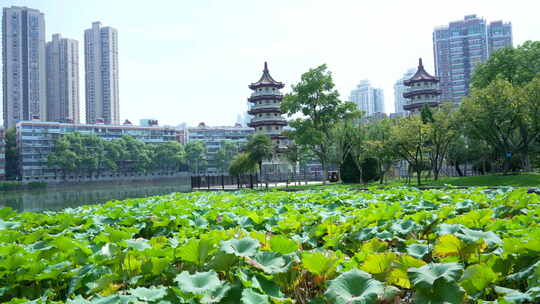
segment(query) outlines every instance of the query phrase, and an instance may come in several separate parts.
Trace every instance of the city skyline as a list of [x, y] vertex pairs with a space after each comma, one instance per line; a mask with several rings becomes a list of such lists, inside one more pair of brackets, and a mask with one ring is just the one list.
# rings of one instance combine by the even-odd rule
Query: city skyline
[[[437, 4], [422, 2], [423, 10], [418, 10], [408, 4], [385, 1], [364, 5], [348, 2], [338, 5], [321, 2], [299, 2], [294, 4], [279, 2], [278, 8], [270, 8], [262, 3], [240, 2], [226, 5], [219, 3], [202, 1], [192, 5], [163, 2], [168, 9], [159, 17], [151, 17], [154, 8], [134, 5], [129, 7], [130, 14], [122, 14], [122, 10], [128, 3], [120, 1], [113, 3], [97, 1], [84, 9], [71, 2], [26, 1], [12, 0], [4, 6], [26, 6], [38, 9], [45, 14], [48, 38], [54, 32], [83, 42], [83, 31], [93, 22], [99, 20], [118, 29], [122, 33], [119, 42], [121, 68], [120, 122], [127, 118], [134, 122], [145, 117], [157, 117], [161, 124], [176, 125], [184, 121], [193, 126], [202, 120], [211, 125], [232, 125], [237, 115], [245, 108], [245, 98], [249, 93], [244, 84], [259, 75], [261, 62], [268, 61], [276, 78], [285, 82], [284, 93], [290, 92], [290, 85], [298, 82], [302, 73], [320, 64], [327, 63], [334, 76], [336, 86], [344, 100], [360, 79], [369, 78], [375, 86], [383, 88], [390, 97], [395, 82], [419, 56], [423, 58], [428, 71], [434, 71], [431, 36], [434, 28], [473, 13], [487, 20], [502, 20], [512, 22], [514, 33], [514, 46], [528, 40], [540, 40], [540, 34], [533, 30], [540, 25], [531, 10], [518, 10], [500, 1], [482, 1], [471, 3], [462, 1], [443, 10], [437, 10]], [[222, 17], [233, 11], [244, 11], [236, 20]], [[392, 112], [393, 98], [386, 98], [385, 111]], [[316, 21], [328, 16], [331, 22], [319, 25]], [[390, 24], [379, 21], [382, 15], [394, 21]], [[349, 34], [364, 37], [351, 43]], [[210, 82], [214, 86], [213, 90], [205, 90]], [[401, 23], [408, 26], [395, 27]], [[200, 21], [197, 16], [206, 16]]]

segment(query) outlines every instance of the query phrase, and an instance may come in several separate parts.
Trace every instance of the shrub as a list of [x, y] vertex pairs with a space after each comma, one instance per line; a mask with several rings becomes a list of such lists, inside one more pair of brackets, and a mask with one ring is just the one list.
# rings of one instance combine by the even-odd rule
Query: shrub
[[377, 159], [373, 158], [367, 158], [362, 161], [361, 165], [362, 171], [362, 181], [366, 183], [369, 182], [377, 180], [380, 178], [380, 175], [378, 163]]
[[354, 160], [352, 155], [349, 153], [347, 153], [343, 162], [340, 167], [340, 174], [341, 180], [345, 183], [359, 183], [360, 181], [360, 171], [357, 166]]

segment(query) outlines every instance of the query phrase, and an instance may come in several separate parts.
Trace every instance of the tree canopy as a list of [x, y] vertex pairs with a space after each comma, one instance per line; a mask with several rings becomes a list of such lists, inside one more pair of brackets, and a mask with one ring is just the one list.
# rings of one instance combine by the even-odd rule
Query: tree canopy
[[300, 82], [292, 86], [292, 92], [285, 96], [281, 105], [281, 110], [289, 117], [299, 114], [302, 116], [292, 120], [288, 124], [294, 129], [287, 134], [298, 144], [309, 147], [322, 164], [324, 171], [329, 160], [333, 139], [331, 138], [332, 128], [338, 122], [354, 118], [359, 116], [355, 103], [349, 102], [345, 102], [339, 99], [339, 94], [334, 85], [331, 72], [327, 70], [327, 66], [323, 64], [302, 74]]

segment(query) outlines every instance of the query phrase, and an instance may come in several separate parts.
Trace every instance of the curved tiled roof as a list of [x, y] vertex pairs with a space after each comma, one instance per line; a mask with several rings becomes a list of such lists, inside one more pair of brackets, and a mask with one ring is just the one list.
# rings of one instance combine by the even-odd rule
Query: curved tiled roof
[[419, 57], [419, 63], [418, 68], [415, 74], [409, 79], [404, 81], [404, 85], [408, 85], [412, 83], [420, 81], [425, 81], [438, 82], [439, 80], [435, 77], [426, 72], [423, 66], [421, 57], [420, 59]]
[[270, 86], [278, 87], [279, 88], [283, 88], [284, 86], [283, 82], [278, 82], [273, 79], [270, 74], [267, 66], [267, 62], [264, 63], [264, 68], [263, 73], [260, 79], [256, 82], [249, 85], [250, 90], [251, 89], [255, 89], [259, 87]]

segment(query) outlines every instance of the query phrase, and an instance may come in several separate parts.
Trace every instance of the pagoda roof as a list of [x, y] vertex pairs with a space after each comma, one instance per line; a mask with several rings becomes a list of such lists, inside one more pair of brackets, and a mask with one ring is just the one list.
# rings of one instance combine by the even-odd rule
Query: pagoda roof
[[404, 84], [407, 85], [417, 82], [422, 81], [438, 82], [439, 80], [435, 77], [426, 72], [423, 66], [421, 57], [420, 59], [419, 57], [419, 63], [418, 68], [415, 74], [409, 79], [404, 81]]
[[267, 66], [267, 62], [264, 63], [264, 68], [263, 73], [261, 77], [257, 82], [253, 83], [252, 82], [249, 86], [250, 89], [255, 89], [259, 87], [271, 86], [279, 88], [283, 88], [284, 86], [283, 82], [278, 82], [273, 79], [270, 74]]

